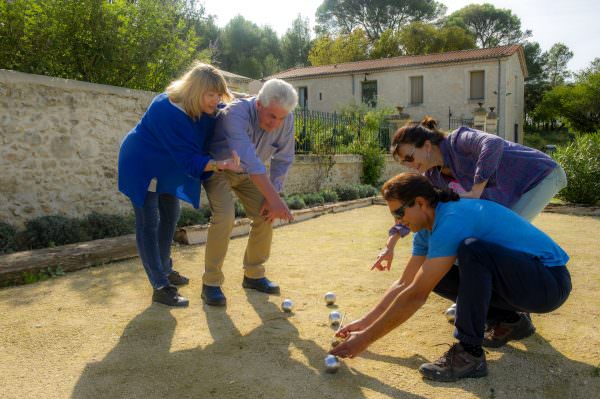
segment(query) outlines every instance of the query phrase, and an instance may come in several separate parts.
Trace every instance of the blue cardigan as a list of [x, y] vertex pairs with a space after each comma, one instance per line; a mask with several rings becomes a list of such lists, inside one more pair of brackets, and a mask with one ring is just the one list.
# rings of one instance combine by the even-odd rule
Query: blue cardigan
[[213, 134], [216, 118], [205, 114], [195, 121], [180, 109], [170, 102], [165, 92], [155, 97], [140, 121], [126, 136], [121, 145], [118, 163], [118, 183], [119, 191], [128, 196], [136, 207], [143, 207], [149, 184], [155, 176], [158, 181], [156, 192], [171, 194], [184, 201], [191, 203], [196, 209], [200, 206], [200, 181], [209, 177], [212, 173], [203, 171], [210, 158], [206, 150], [206, 142]]

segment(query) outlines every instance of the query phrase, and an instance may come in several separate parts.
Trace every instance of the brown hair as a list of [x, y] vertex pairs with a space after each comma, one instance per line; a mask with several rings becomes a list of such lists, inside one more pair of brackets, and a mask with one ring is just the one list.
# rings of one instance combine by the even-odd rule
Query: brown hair
[[431, 116], [425, 116], [423, 120], [419, 122], [413, 121], [409, 122], [404, 126], [398, 129], [394, 135], [390, 149], [390, 152], [397, 160], [398, 156], [398, 149], [401, 144], [412, 144], [417, 148], [421, 148], [428, 139], [433, 145], [439, 146], [440, 142], [446, 138], [447, 134], [437, 128], [437, 123]]
[[429, 205], [433, 207], [439, 202], [458, 201], [460, 197], [454, 192], [449, 189], [440, 189], [433, 186], [425, 176], [416, 173], [409, 172], [402, 173], [386, 181], [381, 190], [381, 194], [385, 200], [395, 199], [400, 201], [404, 204], [413, 203], [416, 197], [421, 197], [428, 201]]

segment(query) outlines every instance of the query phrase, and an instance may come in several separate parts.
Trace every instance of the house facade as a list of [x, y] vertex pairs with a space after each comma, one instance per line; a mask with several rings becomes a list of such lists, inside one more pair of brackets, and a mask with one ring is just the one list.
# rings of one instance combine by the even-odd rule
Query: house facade
[[[463, 123], [473, 124], [478, 128], [489, 130], [508, 140], [523, 142], [524, 96], [524, 80], [528, 76], [523, 49], [519, 44], [500, 47], [449, 52], [416, 56], [407, 56], [312, 67], [293, 68], [269, 77], [286, 80], [298, 90], [300, 105], [312, 110], [331, 112], [337, 111], [348, 105], [364, 103], [372, 107], [396, 107], [407, 117], [416, 121], [428, 114], [438, 121], [440, 128], [450, 130]], [[492, 128], [489, 121], [495, 121]]]

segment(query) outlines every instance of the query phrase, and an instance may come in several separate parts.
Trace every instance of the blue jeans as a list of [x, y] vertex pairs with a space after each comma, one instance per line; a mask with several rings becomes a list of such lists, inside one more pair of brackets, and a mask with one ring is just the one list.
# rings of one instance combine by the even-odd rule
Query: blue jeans
[[136, 226], [136, 240], [139, 254], [151, 285], [156, 289], [169, 285], [167, 275], [173, 271], [170, 256], [171, 246], [180, 212], [180, 202], [175, 196], [168, 194], [158, 194], [154, 192], [147, 192], [143, 208], [134, 207]]
[[566, 266], [547, 267], [536, 258], [524, 253], [512, 250], [496, 244], [472, 238], [462, 242], [458, 250], [458, 265], [453, 265], [451, 269], [434, 288], [434, 292], [457, 303], [454, 336], [463, 342], [475, 345], [482, 345], [486, 320], [499, 319], [515, 312], [540, 313], [550, 312], [561, 306], [567, 299], [571, 290], [571, 278]]
[[555, 195], [567, 185], [567, 178], [564, 169], [558, 164], [549, 175], [548, 175], [534, 187], [522, 195], [520, 198], [511, 208], [514, 212], [531, 222], [545, 207]]

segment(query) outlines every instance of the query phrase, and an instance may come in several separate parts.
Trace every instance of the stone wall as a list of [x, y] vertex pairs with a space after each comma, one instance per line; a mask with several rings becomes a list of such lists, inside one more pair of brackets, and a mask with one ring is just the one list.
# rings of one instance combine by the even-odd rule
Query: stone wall
[[[155, 93], [28, 74], [0, 69], [0, 220], [20, 227], [27, 220], [43, 215], [58, 214], [81, 217], [92, 211], [117, 214], [130, 213], [130, 203], [117, 189], [117, 159], [120, 142], [124, 136], [139, 120]], [[290, 172], [286, 185], [286, 193], [292, 193], [312, 191], [319, 181], [323, 188], [346, 182], [359, 183], [361, 173], [361, 158], [354, 155], [336, 156], [332, 169], [326, 174], [327, 163], [310, 156], [298, 156]], [[388, 160], [385, 178], [400, 171], [399, 165]]]

